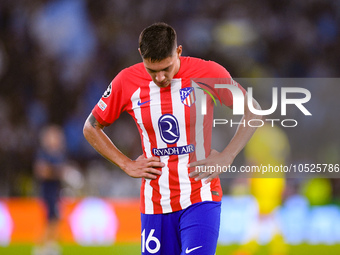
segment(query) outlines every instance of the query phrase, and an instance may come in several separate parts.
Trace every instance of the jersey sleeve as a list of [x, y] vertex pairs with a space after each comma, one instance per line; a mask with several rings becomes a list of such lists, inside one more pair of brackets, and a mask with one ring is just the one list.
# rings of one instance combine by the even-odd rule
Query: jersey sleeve
[[[217, 62], [210, 61], [211, 68], [213, 69], [213, 72], [216, 78], [217, 79], [213, 81], [216, 87], [216, 84], [223, 85], [231, 85], [231, 90], [233, 86], [234, 87], [238, 88], [243, 94], [244, 95], [246, 94], [246, 90], [239, 84], [235, 81], [233, 79], [228, 71], [222, 66], [216, 63]], [[215, 95], [221, 103], [227, 106], [232, 107], [233, 103], [233, 95], [230, 89], [228, 88], [216, 88], [215, 93]]]
[[[233, 104], [233, 97], [237, 95], [240, 91], [244, 96], [246, 92], [242, 86], [233, 80], [228, 71], [222, 66], [212, 61], [205, 61], [201, 68], [203, 68], [204, 75], [199, 78], [193, 78], [192, 80], [205, 91], [206, 94], [209, 94], [211, 99], [217, 103], [218, 102], [232, 108]], [[234, 96], [232, 95], [234, 91]]]
[[115, 77], [109, 85], [107, 89], [104, 93], [101, 98], [95, 106], [92, 111], [93, 116], [96, 118], [99, 123], [105, 126], [112, 124], [115, 120], [119, 118], [120, 115], [124, 110], [126, 103], [124, 99], [123, 91], [122, 86], [124, 73], [124, 69]]

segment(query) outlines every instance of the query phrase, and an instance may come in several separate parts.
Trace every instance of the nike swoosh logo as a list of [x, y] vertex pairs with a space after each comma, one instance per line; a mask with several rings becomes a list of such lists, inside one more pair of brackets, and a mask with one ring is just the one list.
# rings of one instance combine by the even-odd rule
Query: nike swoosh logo
[[204, 246], [197, 246], [199, 247], [195, 247], [191, 249], [187, 249], [189, 248], [187, 246], [185, 253], [188, 254], [195, 250], [199, 249], [200, 248]]
[[151, 101], [152, 100], [149, 100], [142, 102], [139, 100], [137, 103], [138, 106], [144, 105], [145, 104]]

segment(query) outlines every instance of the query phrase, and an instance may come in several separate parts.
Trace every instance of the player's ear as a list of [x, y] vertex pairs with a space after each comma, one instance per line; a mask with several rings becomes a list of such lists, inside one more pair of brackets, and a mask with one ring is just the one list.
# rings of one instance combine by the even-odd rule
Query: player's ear
[[176, 50], [176, 52], [179, 58], [181, 56], [182, 52], [182, 45], [179, 45]]
[[143, 60], [143, 56], [142, 56], [140, 48], [138, 48], [139, 53]]

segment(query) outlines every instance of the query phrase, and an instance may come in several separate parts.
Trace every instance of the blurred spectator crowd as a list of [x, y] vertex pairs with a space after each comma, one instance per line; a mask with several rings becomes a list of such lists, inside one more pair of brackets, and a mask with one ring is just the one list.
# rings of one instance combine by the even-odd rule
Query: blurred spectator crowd
[[[126, 176], [99, 156], [87, 143], [83, 137], [82, 130], [83, 123], [111, 80], [120, 70], [141, 60], [137, 50], [139, 34], [143, 28], [157, 21], [163, 21], [172, 25], [177, 31], [179, 44], [183, 44], [184, 54], [216, 61], [227, 68], [233, 77], [257, 78], [270, 77], [340, 77], [340, 2], [328, 0], [275, 1], [269, 0], [252, 1], [238, 0], [223, 1], [219, 0], [165, 0], [161, 1], [147, 0], [95, 0], [0, 0], [0, 147], [0, 196], [29, 196], [35, 194], [32, 169], [37, 149], [40, 131], [45, 125], [56, 124], [63, 128], [66, 138], [66, 147], [70, 163], [68, 175], [70, 189], [65, 191], [65, 195], [138, 196], [139, 181]], [[291, 131], [289, 135], [294, 161], [306, 156], [298, 153], [306, 149], [303, 141], [294, 145], [294, 141], [301, 141], [301, 136], [308, 140], [308, 147], [326, 149], [339, 161], [340, 145], [339, 135], [318, 140], [317, 135], [323, 133], [336, 133], [339, 125], [309, 125], [304, 134]], [[135, 159], [141, 152], [138, 132], [131, 118], [125, 115], [115, 125], [107, 128], [108, 133], [123, 152]], [[309, 148], [307, 156], [311, 159], [320, 158], [319, 150]], [[319, 103], [327, 101], [327, 93], [313, 93]], [[339, 182], [332, 179], [334, 192], [339, 192]], [[325, 122], [339, 118], [331, 115]], [[318, 116], [318, 106], [314, 106]], [[314, 91], [322, 90], [321, 86]]]

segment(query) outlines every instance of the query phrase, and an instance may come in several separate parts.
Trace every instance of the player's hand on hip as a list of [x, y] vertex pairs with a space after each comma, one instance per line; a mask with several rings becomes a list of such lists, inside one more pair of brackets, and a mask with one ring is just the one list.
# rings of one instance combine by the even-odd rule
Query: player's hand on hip
[[162, 172], [156, 168], [161, 168], [165, 166], [165, 165], [162, 161], [161, 163], [159, 157], [154, 157], [146, 158], [142, 155], [135, 159], [137, 160], [131, 161], [129, 165], [125, 171], [129, 176], [136, 178], [157, 179], [157, 178]]
[[223, 166], [228, 166], [232, 164], [233, 160], [233, 158], [226, 157], [221, 153], [215, 150], [211, 150], [210, 155], [205, 159], [194, 162], [191, 162], [187, 167], [192, 168], [189, 175], [190, 178], [195, 178], [195, 182], [203, 179], [206, 178], [205, 183], [209, 183], [210, 182], [215, 178], [219, 176], [222, 172]]

